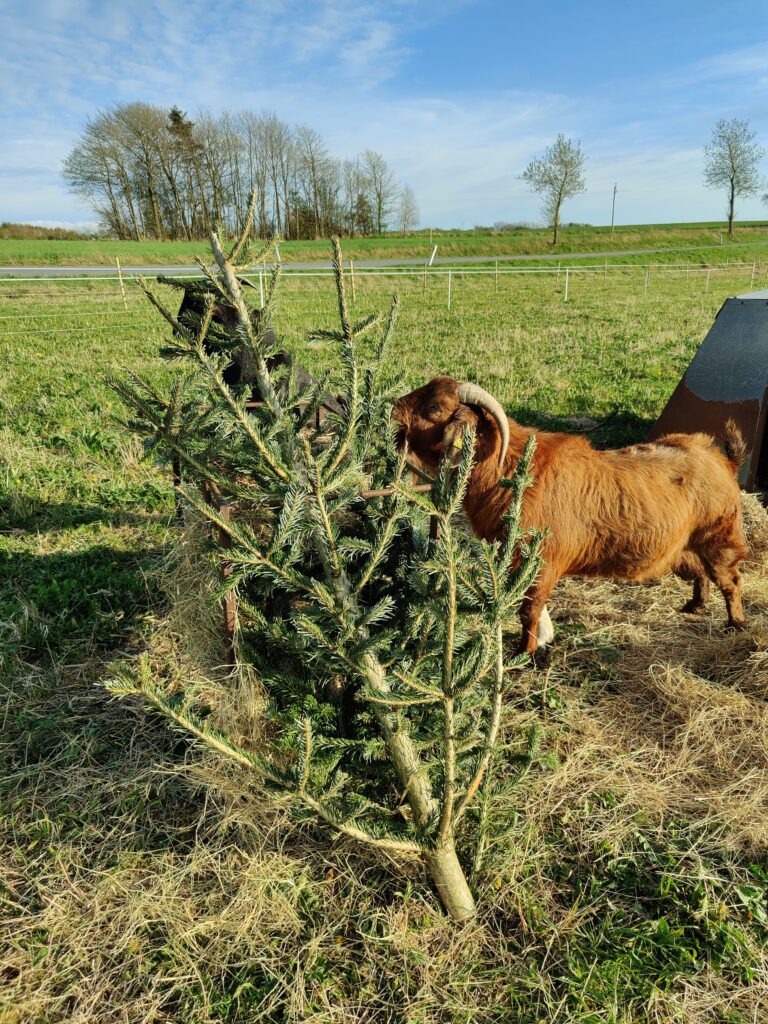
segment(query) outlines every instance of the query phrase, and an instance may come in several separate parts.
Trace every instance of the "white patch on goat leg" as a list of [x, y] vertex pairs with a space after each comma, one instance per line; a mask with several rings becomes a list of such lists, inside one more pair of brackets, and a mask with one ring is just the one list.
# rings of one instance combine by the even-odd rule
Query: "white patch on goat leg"
[[537, 643], [539, 647], [544, 647], [550, 644], [554, 638], [554, 627], [546, 605], [542, 609], [539, 618], [537, 629]]

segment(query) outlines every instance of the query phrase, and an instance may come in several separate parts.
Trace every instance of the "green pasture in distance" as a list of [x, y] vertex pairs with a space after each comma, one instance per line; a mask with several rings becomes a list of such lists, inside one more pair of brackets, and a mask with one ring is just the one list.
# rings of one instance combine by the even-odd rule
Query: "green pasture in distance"
[[[345, 256], [350, 259], [381, 258], [429, 258], [433, 244], [437, 244], [439, 256], [491, 256], [613, 251], [629, 249], [674, 248], [684, 246], [719, 246], [722, 235], [724, 251], [735, 245], [768, 242], [768, 222], [746, 222], [738, 225], [734, 241], [728, 239], [724, 222], [687, 224], [629, 225], [617, 226], [613, 235], [608, 227], [568, 226], [563, 229], [561, 240], [555, 249], [550, 244], [551, 232], [547, 229], [521, 228], [498, 234], [486, 230], [415, 232], [405, 236], [393, 234], [382, 237], [349, 239], [344, 242]], [[191, 263], [195, 255], [207, 256], [206, 242], [177, 242], [100, 240], [28, 240], [0, 239], [0, 265], [111, 265], [118, 258], [127, 265]], [[281, 242], [280, 250], [283, 261], [327, 259], [329, 250], [327, 241]], [[720, 259], [716, 252], [704, 254], [708, 260]], [[703, 254], [693, 254], [688, 258], [701, 259]]]
[[[164, 609], [156, 578], [176, 541], [169, 474], [144, 460], [103, 377], [130, 370], [166, 385], [179, 368], [156, 354], [169, 328], [134, 285], [127, 288], [125, 309], [117, 282], [0, 283], [0, 404], [0, 690], [4, 707], [0, 794], [0, 896], [11, 924], [2, 962], [7, 978], [0, 1017], [10, 1022], [79, 1019], [102, 1024], [118, 1006], [127, 1019], [241, 1024], [298, 1020], [456, 1021], [465, 1024], [656, 1024], [754, 1021], [765, 994], [763, 954], [768, 933], [766, 860], [735, 850], [722, 823], [697, 831], [670, 817], [654, 823], [627, 811], [617, 788], [628, 782], [597, 764], [589, 800], [574, 812], [563, 807], [545, 825], [522, 812], [524, 788], [501, 777], [490, 813], [517, 822], [514, 844], [489, 844], [476, 881], [484, 916], [460, 932], [445, 922], [429, 889], [410, 867], [399, 872], [305, 824], [298, 840], [273, 818], [251, 821], [244, 803], [225, 816], [225, 797], [188, 784], [182, 766], [197, 755], [152, 716], [112, 702], [99, 684], [116, 658], [136, 654]], [[750, 287], [752, 267], [722, 268], [716, 273], [657, 273], [630, 266], [618, 271], [571, 274], [565, 303], [565, 275], [452, 275], [451, 309], [447, 308], [447, 277], [356, 276], [353, 314], [384, 313], [395, 289], [402, 306], [388, 365], [408, 389], [440, 371], [479, 381], [521, 422], [570, 431], [590, 423], [596, 443], [620, 444], [644, 438], [725, 299]], [[566, 765], [594, 740], [575, 720], [577, 701], [628, 699], [617, 672], [622, 654], [610, 633], [599, 627], [550, 672], [521, 674], [520, 700], [505, 718], [505, 743], [516, 752], [535, 723], [549, 751]], [[330, 342], [307, 342], [308, 331], [337, 324], [333, 279], [285, 276], [276, 312], [276, 334], [312, 372], [333, 364]], [[757, 732], [764, 713], [762, 696], [733, 690], [733, 716], [747, 715]], [[564, 643], [585, 633], [578, 605], [561, 633]], [[653, 604], [657, 590], [637, 586], [637, 603]], [[763, 286], [768, 262], [756, 267], [754, 286]], [[651, 650], [648, 665], [670, 654]], [[179, 293], [160, 287], [170, 305]], [[662, 714], [647, 701], [646, 718]], [[589, 833], [591, 820], [610, 824]], [[222, 776], [221, 794], [234, 782]]]

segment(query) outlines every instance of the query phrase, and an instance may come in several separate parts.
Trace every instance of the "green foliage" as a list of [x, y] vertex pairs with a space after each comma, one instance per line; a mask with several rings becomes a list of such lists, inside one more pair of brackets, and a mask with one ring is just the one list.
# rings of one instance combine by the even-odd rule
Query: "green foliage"
[[[765, 221], [737, 221], [737, 230], [740, 241], [761, 248], [749, 250], [730, 243], [720, 247], [720, 235], [727, 231], [727, 220], [700, 223], [670, 224], [617, 225], [612, 236], [609, 227], [568, 225], [563, 230], [559, 248], [563, 253], [615, 252], [622, 249], [638, 251], [637, 261], [648, 262], [641, 250], [649, 250], [654, 262], [697, 262], [702, 259], [714, 264], [731, 258], [765, 260]], [[547, 254], [552, 251], [550, 230], [521, 225], [509, 230], [494, 230], [488, 227], [465, 231], [434, 229], [372, 237], [373, 221], [370, 202], [362, 195], [356, 213], [360, 235], [345, 241], [345, 256], [354, 260], [384, 258], [428, 260], [433, 244], [438, 243], [438, 256], [460, 256], [469, 263], [476, 257]], [[206, 254], [205, 242], [136, 241], [109, 239], [67, 240], [6, 236], [0, 226], [0, 265], [103, 265], [115, 267], [115, 257], [125, 266], [189, 264], [197, 256]], [[328, 241], [285, 240], [280, 243], [280, 258], [284, 262], [327, 259]], [[611, 262], [634, 262], [630, 257], [611, 257]]]
[[[467, 445], [455, 473], [444, 463], [429, 495], [408, 484], [406, 454], [395, 449], [388, 417], [394, 390], [380, 370], [396, 322], [397, 300], [384, 319], [372, 315], [354, 322], [348, 305], [340, 246], [333, 242], [340, 327], [313, 335], [337, 346], [338, 361], [328, 380], [339, 405], [321, 424], [308, 419], [303, 406], [319, 403], [318, 388], [297, 389], [290, 373], [273, 373], [261, 344], [280, 272], [276, 268], [264, 310], [247, 308], [234, 269], [250, 259], [241, 238], [226, 259], [211, 236], [221, 277], [207, 279], [236, 316], [239, 359], [253, 368], [259, 405], [245, 409], [251, 386], [227, 387], [222, 376], [225, 359], [207, 347], [213, 298], [194, 325], [161, 311], [177, 332], [172, 354], [186, 357], [193, 369], [178, 376], [167, 394], [134, 376], [111, 384], [130, 410], [129, 426], [156, 457], [178, 457], [185, 471], [185, 499], [229, 538], [227, 587], [236, 586], [241, 597], [239, 655], [253, 664], [271, 696], [272, 749], [250, 751], [214, 731], [194, 710], [167, 699], [145, 663], [113, 684], [115, 693], [139, 692], [174, 723], [261, 776], [265, 783], [291, 798], [299, 813], [309, 811], [346, 834], [397, 851], [428, 852], [452, 845], [456, 829], [481, 786], [497, 740], [503, 694], [511, 686], [501, 633], [539, 570], [539, 538], [521, 536], [519, 511], [533, 453], [531, 441], [513, 479], [499, 483], [514, 490], [505, 543], [496, 546], [476, 539], [457, 523], [473, 465], [473, 444]], [[231, 518], [216, 510], [202, 496], [213, 480], [222, 501], [234, 503]], [[361, 363], [357, 343], [378, 328], [371, 362]], [[354, 712], [345, 719], [332, 696], [334, 688], [353, 697]], [[369, 502], [360, 495], [365, 487], [388, 492]], [[430, 540], [427, 520], [439, 526], [437, 540]], [[402, 815], [402, 802], [410, 801], [412, 814]]]
[[[732, 672], [741, 655], [718, 637], [720, 607], [710, 622], [683, 630], [667, 610], [684, 599], [673, 579], [653, 587], [610, 587], [611, 607], [595, 602], [595, 581], [574, 582], [558, 601], [559, 639], [549, 672], [520, 672], [503, 710], [502, 747], [467, 819], [485, 840], [472, 882], [484, 910], [470, 928], [457, 929], [437, 911], [435, 897], [413, 866], [394, 873], [385, 858], [346, 844], [335, 847], [305, 823], [274, 827], [244, 802], [252, 787], [231, 793], [232, 772], [214, 764], [223, 794], [215, 801], [187, 780], [202, 767], [184, 740], [147, 716], [130, 713], [96, 686], [112, 658], [141, 647], [149, 616], [164, 615], [153, 574], [174, 531], [169, 475], [142, 461], [114, 417], [121, 403], [103, 384], [103, 375], [129, 365], [166, 395], [179, 364], [157, 358], [166, 322], [148, 308], [139, 288], [127, 286], [127, 317], [115, 282], [5, 285], [3, 314], [24, 315], [4, 342], [0, 558], [3, 730], [1, 787], [5, 980], [0, 1006], [9, 1019], [112, 1021], [116, 1005], [130, 1020], [233, 1021], [345, 1018], [480, 1024], [596, 1021], [626, 1024], [752, 1024], [766, 1017], [766, 863], [759, 851], [738, 849], [717, 819], [696, 835], [669, 815], [626, 834], [632, 807], [617, 807], [626, 754], [643, 744], [644, 731], [617, 740], [612, 760], [595, 771], [602, 796], [586, 803], [572, 764], [599, 725], [628, 717], [639, 691], [647, 725], [672, 716], [645, 703], [647, 678], [634, 678], [632, 669], [660, 661], [691, 666], [691, 641], [710, 644], [696, 663], [725, 699], [734, 692]], [[601, 441], [641, 440], [726, 296], [749, 288], [750, 272], [732, 270], [729, 279], [714, 274], [706, 296], [702, 276], [654, 276], [646, 301], [640, 270], [598, 284], [573, 274], [568, 305], [548, 277], [492, 278], [454, 279], [453, 311], [446, 312], [444, 279], [399, 282], [402, 306], [384, 366], [407, 374], [406, 390], [440, 369], [486, 382], [521, 421], [578, 430], [567, 417], [623, 410], [600, 434]], [[283, 276], [275, 326], [313, 372], [330, 367], [336, 346], [306, 341], [311, 326], [333, 327], [338, 304], [327, 279]], [[51, 254], [68, 263], [70, 247], [88, 264], [101, 244], [108, 259], [179, 262], [176, 245], [67, 242]], [[388, 278], [358, 279], [355, 319], [384, 306]], [[743, 786], [732, 767], [711, 773], [717, 804], [744, 805]], [[370, 739], [332, 741], [363, 765], [382, 756], [384, 745], [373, 725]], [[321, 707], [336, 730], [343, 710], [333, 679], [328, 691], [306, 697], [312, 716]], [[748, 687], [750, 722], [762, 711], [763, 663], [743, 661], [756, 672]], [[694, 929], [696, 950], [677, 975], [667, 966]], [[478, 252], [486, 239], [436, 234], [440, 244]], [[535, 242], [535, 231], [498, 237], [499, 251]], [[650, 227], [616, 236], [631, 249], [660, 230]], [[737, 931], [727, 956], [715, 956], [720, 926]], [[662, 916], [672, 930], [672, 944], [654, 952]], [[764, 805], [753, 804], [745, 827], [764, 828]], [[767, 628], [762, 597], [752, 605], [761, 635]], [[403, 240], [386, 238], [374, 241], [382, 255]], [[603, 708], [593, 700], [608, 687], [615, 699]], [[751, 587], [761, 595], [759, 567], [750, 566]], [[744, 772], [756, 773], [757, 750], [745, 757]], [[584, 238], [576, 228], [565, 231], [565, 247]], [[428, 254], [428, 238], [413, 237], [413, 249]], [[172, 310], [179, 296], [157, 288]], [[533, 747], [527, 729], [533, 720], [539, 728]], [[605, 631], [618, 617], [634, 624]], [[368, 355], [377, 334], [358, 346]], [[574, 719], [583, 700], [588, 718]], [[544, 759], [556, 749], [560, 767]]]

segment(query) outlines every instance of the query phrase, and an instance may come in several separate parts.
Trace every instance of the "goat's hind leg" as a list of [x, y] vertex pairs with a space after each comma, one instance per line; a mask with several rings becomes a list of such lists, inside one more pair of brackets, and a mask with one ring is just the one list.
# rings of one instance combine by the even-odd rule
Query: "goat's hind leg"
[[728, 629], [735, 630], [742, 630], [746, 626], [742, 597], [741, 575], [739, 569], [739, 564], [745, 556], [742, 551], [728, 547], [713, 556], [701, 555], [706, 566], [708, 575], [722, 593], [725, 602], [728, 619]]
[[693, 582], [693, 593], [691, 599], [682, 606], [681, 612], [688, 614], [695, 614], [703, 610], [710, 593], [710, 582], [706, 568], [700, 557], [692, 551], [683, 551], [681, 560], [674, 570], [675, 574], [684, 580]]
[[725, 601], [728, 619], [728, 629], [735, 630], [743, 630], [746, 626], [742, 597], [741, 574], [736, 566], [720, 567], [716, 570], [714, 581], [723, 595]]

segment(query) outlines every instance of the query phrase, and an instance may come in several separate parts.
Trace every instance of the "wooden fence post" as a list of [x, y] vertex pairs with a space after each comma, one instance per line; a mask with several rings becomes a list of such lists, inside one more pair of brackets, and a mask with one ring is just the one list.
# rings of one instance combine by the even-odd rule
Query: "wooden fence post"
[[116, 258], [116, 262], [118, 275], [122, 296], [123, 303], [126, 311], [128, 310], [126, 295], [120, 262], [119, 258]]

